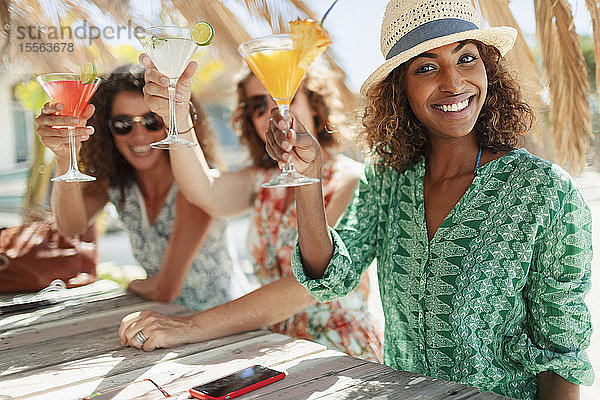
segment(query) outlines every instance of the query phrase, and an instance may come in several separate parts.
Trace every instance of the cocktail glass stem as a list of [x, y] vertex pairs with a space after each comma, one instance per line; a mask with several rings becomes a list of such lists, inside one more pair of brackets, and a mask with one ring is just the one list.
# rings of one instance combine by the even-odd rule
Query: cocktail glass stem
[[166, 138], [158, 142], [151, 143], [150, 147], [157, 149], [166, 149], [180, 147], [192, 147], [196, 145], [196, 143], [185, 140], [179, 137], [176, 122], [175, 102], [176, 86], [179, 78], [170, 78], [168, 89], [169, 101], [169, 126], [168, 133]]
[[175, 110], [175, 98], [176, 90], [177, 78], [171, 78], [168, 88], [169, 102], [169, 112], [170, 116], [169, 127], [169, 131], [168, 133], [169, 137], [177, 137], [176, 117]]
[[69, 172], [79, 171], [78, 167], [76, 147], [75, 140], [75, 126], [68, 126], [68, 134], [70, 153], [70, 160], [68, 173]]
[[[286, 187], [290, 187], [311, 184], [321, 182], [318, 178], [307, 177], [297, 172], [294, 167], [292, 162], [286, 162], [284, 165], [280, 174], [269, 181], [261, 185], [261, 186], [265, 188]], [[280, 112], [286, 123], [286, 128], [284, 132], [286, 135], [291, 127], [291, 119], [288, 104], [280, 104], [278, 107]]]
[[64, 174], [57, 177], [52, 178], [51, 181], [70, 182], [78, 182], [95, 181], [96, 178], [82, 173], [79, 171], [77, 159], [77, 149], [75, 141], [75, 126], [68, 126], [69, 153], [70, 155], [69, 168]]
[[[289, 106], [286, 104], [282, 104], [278, 106], [281, 115], [286, 123], [286, 127], [284, 133], [287, 137], [288, 132], [291, 127], [291, 120], [289, 110]], [[296, 172], [292, 162], [285, 163], [282, 169], [282, 173], [287, 174]]]

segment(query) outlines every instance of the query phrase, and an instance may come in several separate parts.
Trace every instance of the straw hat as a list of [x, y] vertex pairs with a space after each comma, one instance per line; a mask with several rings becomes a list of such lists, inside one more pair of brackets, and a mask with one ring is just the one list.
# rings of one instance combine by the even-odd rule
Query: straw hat
[[381, 50], [386, 61], [369, 76], [360, 89], [363, 96], [372, 85], [384, 79], [395, 68], [404, 62], [426, 51], [459, 41], [473, 39], [495, 47], [504, 55], [510, 50], [517, 36], [517, 31], [510, 27], [494, 27], [482, 28], [479, 16], [469, 0], [390, 0], [387, 5], [382, 24], [381, 33]]

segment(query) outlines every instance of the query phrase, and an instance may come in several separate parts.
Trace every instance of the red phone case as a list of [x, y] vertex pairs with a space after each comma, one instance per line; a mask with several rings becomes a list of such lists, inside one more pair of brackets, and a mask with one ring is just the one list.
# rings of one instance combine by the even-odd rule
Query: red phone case
[[208, 400], [229, 400], [243, 395], [283, 379], [286, 375], [283, 371], [280, 374], [256, 383], [245, 387], [222, 396], [218, 397], [214, 397], [204, 393], [194, 390], [194, 388], [190, 388], [189, 393], [193, 396], [199, 399]]

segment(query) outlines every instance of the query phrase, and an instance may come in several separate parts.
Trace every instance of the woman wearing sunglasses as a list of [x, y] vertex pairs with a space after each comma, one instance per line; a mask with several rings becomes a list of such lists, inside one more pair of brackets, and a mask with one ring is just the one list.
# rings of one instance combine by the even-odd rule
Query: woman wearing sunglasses
[[[214, 175], [210, 171], [203, 152], [199, 148], [178, 150], [172, 154], [174, 172], [182, 191], [190, 201], [204, 209], [214, 217], [223, 217], [251, 210], [248, 238], [248, 250], [253, 259], [254, 271], [262, 286], [244, 297], [182, 319], [177, 319], [149, 311], [124, 318], [119, 331], [122, 342], [136, 346], [135, 333], [142, 329], [155, 340], [146, 342], [144, 350], [201, 341], [267, 326], [274, 332], [317, 342], [352, 355], [381, 362], [381, 336], [367, 310], [368, 283], [366, 278], [356, 291], [340, 301], [318, 303], [296, 282], [291, 273], [290, 260], [296, 235], [296, 211], [293, 188], [263, 189], [260, 185], [279, 173], [277, 166], [265, 152], [264, 137], [269, 124], [270, 112], [276, 105], [267, 91], [254, 75], [248, 74], [237, 84], [238, 106], [234, 111], [232, 121], [244, 145], [248, 148], [252, 165], [242, 170]], [[322, 65], [310, 71], [291, 104], [294, 115], [306, 125], [322, 146], [325, 159], [323, 170], [323, 193], [329, 220], [334, 224], [350, 201], [361, 170], [361, 165], [339, 153], [344, 125], [336, 83], [341, 78]], [[140, 60], [149, 67], [146, 73], [145, 98], [151, 109], [166, 115], [166, 86], [160, 82], [161, 75], [150, 63], [145, 55]], [[182, 78], [179, 91], [189, 98], [189, 91], [185, 90], [186, 80]], [[178, 123], [189, 125], [189, 117], [180, 114]], [[183, 75], [191, 74], [196, 68], [193, 62]], [[193, 140], [193, 134], [185, 134], [187, 140]]]
[[[97, 181], [84, 184], [54, 183], [51, 201], [58, 227], [65, 234], [83, 233], [109, 200], [115, 204], [129, 236], [135, 258], [148, 274], [148, 279], [132, 281], [127, 288], [149, 299], [161, 301], [173, 301], [190, 309], [200, 310], [212, 307], [238, 297], [246, 292], [244, 275], [236, 270], [231, 256], [227, 249], [224, 222], [213, 219], [204, 211], [186, 200], [178, 190], [171, 168], [168, 151], [150, 149], [149, 144], [165, 137], [164, 121], [149, 109], [143, 98], [144, 68], [139, 65], [127, 65], [117, 69], [102, 83], [78, 123], [77, 134], [80, 143], [79, 159], [84, 170], [97, 177]], [[67, 167], [69, 158], [67, 137], [62, 131], [51, 127], [65, 124], [65, 117], [53, 115], [62, 105], [47, 103], [36, 120], [38, 134], [46, 146], [56, 154], [58, 175]], [[198, 141], [211, 163], [216, 163], [215, 144], [207, 119], [198, 106], [191, 108], [186, 101], [185, 109], [192, 109], [189, 126], [194, 128]], [[84, 123], [93, 115], [88, 126]]]

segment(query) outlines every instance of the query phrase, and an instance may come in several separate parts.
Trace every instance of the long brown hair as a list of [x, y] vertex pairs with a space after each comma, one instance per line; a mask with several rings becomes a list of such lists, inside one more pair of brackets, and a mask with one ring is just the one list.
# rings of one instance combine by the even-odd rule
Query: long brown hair
[[[427, 143], [427, 133], [423, 125], [415, 116], [409, 104], [406, 92], [405, 79], [406, 69], [411, 59], [396, 68], [384, 79], [370, 88], [366, 95], [367, 103], [363, 118], [366, 145], [382, 165], [402, 171], [419, 160], [424, 154], [424, 150]], [[476, 45], [486, 69], [488, 84], [487, 96], [474, 128], [480, 146], [494, 152], [515, 148], [518, 144], [518, 139], [530, 129], [535, 119], [532, 109], [523, 99], [519, 84], [509, 71], [502, 56], [496, 48], [477, 41], [469, 41]]]
[[[118, 187], [123, 194], [124, 188], [130, 185], [135, 181], [136, 175], [135, 169], [130, 165], [116, 147], [113, 136], [108, 127], [108, 121], [110, 117], [114, 100], [118, 93], [125, 91], [143, 95], [144, 79], [145, 68], [138, 64], [130, 64], [119, 67], [103, 80], [90, 102], [97, 108], [88, 125], [94, 126], [95, 132], [88, 141], [83, 142], [79, 157], [83, 169], [95, 176], [100, 180], [107, 180], [110, 187]], [[209, 164], [219, 164], [216, 152], [216, 142], [207, 117], [197, 100], [191, 99], [194, 107], [190, 107], [190, 112], [194, 121], [196, 136], [203, 150]]]
[[[316, 137], [322, 147], [336, 148], [349, 139], [350, 133], [338, 90], [336, 84], [336, 80], [341, 78], [330, 69], [323, 65], [316, 63], [309, 69], [303, 82], [298, 90], [304, 90], [307, 96], [310, 107], [315, 112], [314, 121], [316, 132]], [[250, 115], [246, 112], [245, 103], [247, 99], [245, 91], [245, 85], [254, 74], [250, 72], [237, 82], [237, 91], [238, 103], [232, 114], [231, 123], [242, 144], [246, 146], [253, 166], [268, 168], [277, 166], [276, 162], [270, 158], [265, 149], [265, 145], [256, 131]]]

